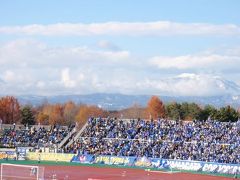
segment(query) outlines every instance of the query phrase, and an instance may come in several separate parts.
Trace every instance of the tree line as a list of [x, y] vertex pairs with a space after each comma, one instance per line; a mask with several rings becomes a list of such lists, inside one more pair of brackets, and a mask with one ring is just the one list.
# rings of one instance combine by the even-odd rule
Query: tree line
[[165, 104], [156, 96], [151, 97], [148, 102], [147, 107], [143, 107], [137, 104], [134, 104], [130, 107], [122, 110], [116, 111], [108, 111], [101, 108], [97, 106], [92, 105], [80, 104], [75, 104], [74, 102], [70, 101], [63, 104], [51, 104], [47, 102], [35, 107], [30, 105], [21, 105], [15, 97], [12, 96], [0, 97], [0, 118], [2, 123], [9, 124], [17, 123], [18, 124], [25, 124], [32, 125], [36, 124], [47, 125], [66, 125], [77, 124], [81, 127], [89, 117], [113, 117], [131, 119], [142, 118], [147, 119], [151, 119], [164, 118], [174, 120], [199, 120], [204, 121], [209, 118], [223, 122], [232, 121], [232, 122], [237, 121], [240, 116], [239, 111], [230, 106], [227, 106], [219, 108], [209, 105], [203, 107], [195, 103], [186, 103], [188, 102], [180, 103], [174, 102]]

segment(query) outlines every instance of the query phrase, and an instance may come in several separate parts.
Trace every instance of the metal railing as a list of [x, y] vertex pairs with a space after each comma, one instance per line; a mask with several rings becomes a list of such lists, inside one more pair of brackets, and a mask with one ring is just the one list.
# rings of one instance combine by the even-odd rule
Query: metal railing
[[79, 132], [67, 143], [66, 147], [69, 147], [72, 143], [73, 145], [73, 142], [77, 140], [85, 129], [87, 127], [88, 123], [89, 122], [86, 122]]
[[74, 134], [75, 132], [76, 134], [76, 127], [74, 127], [62, 141], [58, 144], [58, 148], [60, 148], [71, 138]]

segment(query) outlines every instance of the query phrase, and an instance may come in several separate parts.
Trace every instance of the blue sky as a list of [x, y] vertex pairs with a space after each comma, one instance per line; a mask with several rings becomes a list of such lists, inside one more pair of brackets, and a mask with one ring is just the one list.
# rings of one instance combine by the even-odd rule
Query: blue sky
[[49, 1], [45, 0], [39, 1], [24, 0], [16, 1], [0, 1], [0, 60], [0, 94], [38, 94], [42, 95], [63, 94], [84, 94], [100, 92], [132, 94], [147, 94], [196, 96], [210, 96], [214, 95], [239, 94], [240, 74], [240, 2], [236, 0], [200, 0], [196, 1], [186, 0], [151, 1], [137, 0], [123, 0], [119, 1], [107, 0], [91, 0], [85, 1], [75, 0], [61, 1], [53, 0]]
[[196, 1], [186, 0], [170, 0], [166, 1], [160, 0], [153, 0], [149, 1], [141, 0], [123, 0], [119, 1], [107, 0], [90, 0], [86, 1], [76, 0], [64, 0], [66, 1], [53, 0], [49, 1], [45, 0], [40, 1], [24, 0], [20, 1], [16, 0], [10, 1], [1, 1], [0, 13], [2, 17], [0, 21], [2, 25], [23, 25], [36, 23], [45, 24], [49, 24], [59, 22], [79, 23], [80, 22], [86, 23], [99, 22], [113, 21], [134, 22], [139, 21], [143, 22], [167, 20], [181, 22], [192, 22], [215, 23], [219, 24], [226, 23], [239, 23], [240, 19], [239, 8], [240, 2], [237, 0], [200, 0]]

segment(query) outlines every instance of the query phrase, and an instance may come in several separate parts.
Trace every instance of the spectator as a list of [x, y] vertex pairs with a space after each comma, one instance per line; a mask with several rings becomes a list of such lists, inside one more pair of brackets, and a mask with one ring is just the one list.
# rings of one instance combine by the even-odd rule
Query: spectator
[[164, 119], [159, 119], [156, 121], [134, 120], [124, 121], [111, 118], [106, 119], [98, 118], [90, 118], [87, 126], [79, 139], [70, 147], [66, 148], [66, 152], [81, 152], [83, 153], [122, 156], [144, 156], [158, 158], [173, 159], [192, 160], [225, 163], [240, 163], [240, 135], [237, 127], [237, 123], [233, 123], [229, 122], [225, 123], [220, 122], [209, 119], [205, 122], [200, 121], [186, 122], [181, 122], [171, 121]]

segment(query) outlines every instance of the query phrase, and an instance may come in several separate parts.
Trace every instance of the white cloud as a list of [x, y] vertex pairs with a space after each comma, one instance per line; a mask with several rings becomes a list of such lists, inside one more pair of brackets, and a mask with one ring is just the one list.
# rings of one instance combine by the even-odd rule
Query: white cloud
[[0, 85], [4, 83], [5, 83], [0, 77]]
[[212, 69], [210, 70], [216, 69], [220, 70], [227, 69], [231, 69], [240, 68], [238, 65], [240, 64], [240, 58], [239, 56], [231, 55], [209, 54], [198, 54], [196, 55], [175, 56], [156, 56], [150, 59], [150, 64], [157, 67], [161, 69], [167, 69], [171, 68], [180, 69]]
[[102, 40], [100, 41], [99, 41], [97, 45], [101, 48], [110, 50], [115, 51], [119, 51], [120, 49], [118, 46], [111, 42], [106, 40]]
[[0, 27], [0, 34], [20, 34], [31, 35], [54, 36], [81, 36], [104, 35], [118, 35], [141, 36], [154, 36], [177, 35], [204, 35], [225, 36], [229, 36], [240, 35], [240, 26], [233, 24], [226, 24], [218, 25], [214, 24], [198, 23], [182, 23], [167, 21], [156, 21], [154, 22], [115, 22], [93, 23], [89, 24], [77, 23], [62, 23], [46, 25], [36, 24], [21, 26], [4, 26]]
[[[18, 40], [7, 43], [0, 46], [0, 78], [5, 84], [1, 83], [1, 93], [7, 94], [10, 93], [24, 94], [28, 93], [32, 94], [37, 93], [45, 94], [80, 93], [87, 93], [96, 91], [93, 81], [93, 76], [98, 76], [105, 81], [107, 76], [110, 75], [114, 68], [119, 67], [124, 67], [129, 64], [130, 53], [126, 51], [96, 50], [85, 46], [81, 47], [76, 46], [72, 47], [50, 47], [43, 43], [30, 39], [25, 39], [21, 40]], [[103, 85], [100, 81], [101, 86], [102, 87], [96, 90], [104, 89]]]
[[71, 88], [76, 86], [76, 82], [70, 78], [69, 69], [70, 68], [66, 68], [62, 70], [61, 75], [61, 80], [65, 87], [67, 88]]
[[[240, 69], [239, 65], [240, 61], [236, 54], [231, 55], [230, 50], [227, 54], [207, 53], [203, 53], [195, 55], [189, 55], [178, 57], [155, 57], [145, 61], [141, 60], [141, 62], [128, 51], [95, 50], [88, 47], [50, 47], [43, 43], [32, 40], [19, 40], [0, 46], [0, 77], [3, 83], [0, 82], [1, 93], [8, 94], [42, 94], [46, 95], [67, 94], [84, 94], [100, 92], [113, 93], [136, 94], [149, 94], [199, 96], [234, 94], [239, 91], [239, 86], [233, 82], [227, 81], [213, 74], [209, 73], [206, 75], [196, 73], [196, 68], [217, 69], [223, 70], [235, 68]], [[182, 74], [177, 71], [173, 71], [169, 76], [168, 68], [178, 68]], [[166, 70], [164, 71], [156, 69], [155, 66]], [[235, 82], [239, 79], [235, 77]], [[190, 75], [189, 72], [195, 72]]]
[[45, 82], [41, 81], [38, 81], [36, 85], [36, 87], [42, 89], [46, 87], [46, 86]]
[[204, 74], [184, 73], [177, 76], [166, 78], [168, 79], [151, 80], [147, 78], [141, 82], [137, 83], [138, 88], [139, 87], [143, 87], [146, 89], [151, 89], [153, 94], [175, 95], [178, 96], [214, 96], [219, 95], [234, 94], [238, 94], [240, 89], [240, 86], [239, 86], [233, 82], [229, 81], [226, 80], [221, 77], [212, 75], [210, 74]]
[[73, 47], [49, 47], [43, 43], [37, 41], [27, 39], [12, 41], [0, 47], [0, 66], [8, 65], [15, 66], [23, 68], [29, 66], [61, 66], [59, 67], [71, 65], [76, 66], [76, 64], [87, 63], [112, 64], [125, 62], [130, 57], [130, 53], [127, 51], [96, 50], [86, 47], [77, 46]]
[[15, 81], [16, 77], [16, 75], [14, 74], [15, 73], [9, 70], [7, 70], [4, 74], [2, 79], [6, 82], [8, 82]]
[[26, 72], [19, 70], [14, 69], [8, 70], [8, 69], [4, 71], [2, 72], [4, 73], [0, 74], [1, 79], [6, 83], [10, 83], [15, 84], [20, 83], [18, 84], [23, 83], [27, 83], [32, 82], [33, 78], [29, 76], [28, 72]]

